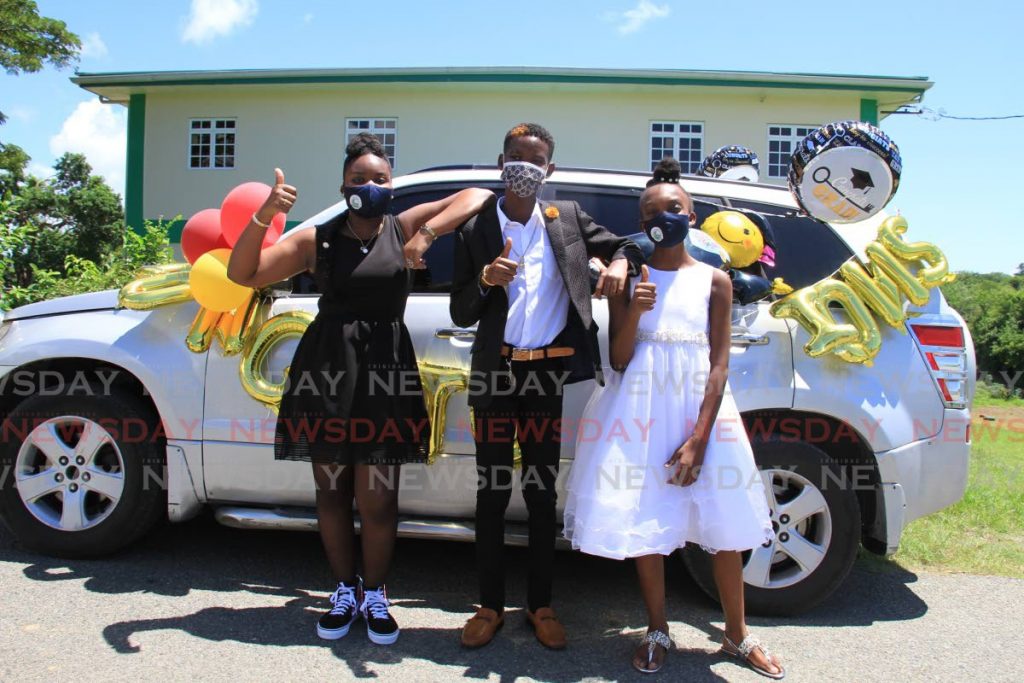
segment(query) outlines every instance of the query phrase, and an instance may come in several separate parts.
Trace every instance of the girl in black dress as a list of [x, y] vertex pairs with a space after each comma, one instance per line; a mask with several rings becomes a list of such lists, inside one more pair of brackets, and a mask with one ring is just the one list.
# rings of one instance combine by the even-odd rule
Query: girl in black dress
[[[414, 351], [403, 316], [415, 269], [423, 266], [421, 257], [436, 236], [453, 231], [495, 196], [487, 190], [469, 189], [435, 202], [413, 207], [396, 216], [387, 212], [391, 197], [392, 170], [378, 138], [366, 133], [355, 136], [346, 149], [342, 188], [349, 210], [334, 218], [260, 251], [265, 230], [277, 212], [287, 213], [296, 199], [297, 189], [285, 183], [281, 169], [275, 169], [276, 183], [264, 206], [254, 216], [233, 249], [227, 273], [230, 279], [245, 286], [261, 287], [309, 270], [321, 292], [316, 316], [296, 348], [279, 410], [275, 440], [275, 458], [312, 461], [320, 535], [332, 570], [339, 584], [331, 598], [332, 608], [319, 619], [317, 630], [322, 639], [342, 638], [357, 617], [363, 615], [371, 641], [391, 645], [400, 632], [389, 610], [384, 581], [390, 566], [397, 529], [398, 469], [402, 463], [424, 461], [430, 431]], [[360, 513], [363, 574], [356, 574], [353, 499]]]

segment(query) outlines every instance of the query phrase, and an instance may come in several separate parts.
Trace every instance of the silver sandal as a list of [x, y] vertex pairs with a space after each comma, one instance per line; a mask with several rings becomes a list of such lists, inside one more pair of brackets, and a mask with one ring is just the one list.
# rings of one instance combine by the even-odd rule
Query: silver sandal
[[[654, 657], [654, 650], [655, 646], [661, 646], [666, 650], [666, 654], [674, 647], [674, 643], [666, 632], [655, 630], [647, 633], [641, 641], [640, 646], [647, 644], [647, 661], [648, 667], [652, 665]], [[632, 662], [635, 669], [642, 673], [656, 673], [661, 669], [664, 663], [656, 668], [646, 668], [639, 666], [634, 659]]]
[[[738, 646], [728, 636], [724, 636], [724, 643], [720, 651], [724, 653], [737, 658], [744, 662], [751, 669], [771, 679], [780, 680], [784, 678], [786, 673], [782, 665], [773, 659], [771, 654], [753, 635], [747, 635]], [[760, 649], [766, 660], [773, 663], [779, 670], [777, 674], [755, 664], [749, 657], [755, 649]]]

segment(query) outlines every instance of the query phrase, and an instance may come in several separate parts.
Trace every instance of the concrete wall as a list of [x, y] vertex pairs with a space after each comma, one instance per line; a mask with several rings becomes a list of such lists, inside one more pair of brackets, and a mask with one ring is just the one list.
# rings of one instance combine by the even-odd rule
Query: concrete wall
[[[203, 208], [217, 205], [229, 189], [249, 179], [272, 183], [274, 166], [284, 169], [287, 181], [299, 188], [299, 201], [288, 218], [299, 220], [338, 200], [346, 117], [394, 117], [398, 119], [397, 175], [430, 166], [460, 163], [495, 163], [504, 133], [518, 121], [537, 121], [550, 129], [556, 140], [555, 162], [563, 165], [648, 170], [650, 121], [675, 120], [704, 122], [704, 155], [724, 144], [743, 144], [755, 149], [762, 161], [762, 180], [767, 181], [767, 129], [769, 124], [817, 124], [859, 116], [860, 95], [816, 90], [759, 90], [753, 88], [553, 85], [423, 85], [395, 84], [334, 86], [233, 86], [152, 90], [147, 94], [143, 212], [147, 218], [187, 216]], [[236, 168], [228, 170], [188, 168], [188, 123], [190, 118], [236, 117]]]

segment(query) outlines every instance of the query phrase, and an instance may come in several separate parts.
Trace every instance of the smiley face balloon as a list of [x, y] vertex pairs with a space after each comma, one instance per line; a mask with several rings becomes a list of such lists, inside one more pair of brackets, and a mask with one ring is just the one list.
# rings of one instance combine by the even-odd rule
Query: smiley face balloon
[[745, 215], [737, 211], [719, 211], [709, 216], [702, 224], [701, 230], [717, 242], [729, 255], [732, 266], [736, 268], [744, 268], [754, 263], [761, 257], [764, 247], [764, 238], [759, 228]]

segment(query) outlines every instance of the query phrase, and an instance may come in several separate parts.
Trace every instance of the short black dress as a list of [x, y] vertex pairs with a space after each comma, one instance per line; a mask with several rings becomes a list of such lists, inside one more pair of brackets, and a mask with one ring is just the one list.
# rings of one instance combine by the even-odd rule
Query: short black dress
[[399, 464], [426, 460], [430, 431], [414, 349], [403, 318], [415, 271], [405, 268], [402, 227], [394, 216], [386, 215], [380, 234], [367, 243], [368, 253], [346, 227], [347, 212], [316, 227], [316, 267], [313, 275], [321, 295], [318, 304], [318, 313], [299, 341], [290, 367], [279, 410], [275, 434], [275, 458], [338, 464]]

